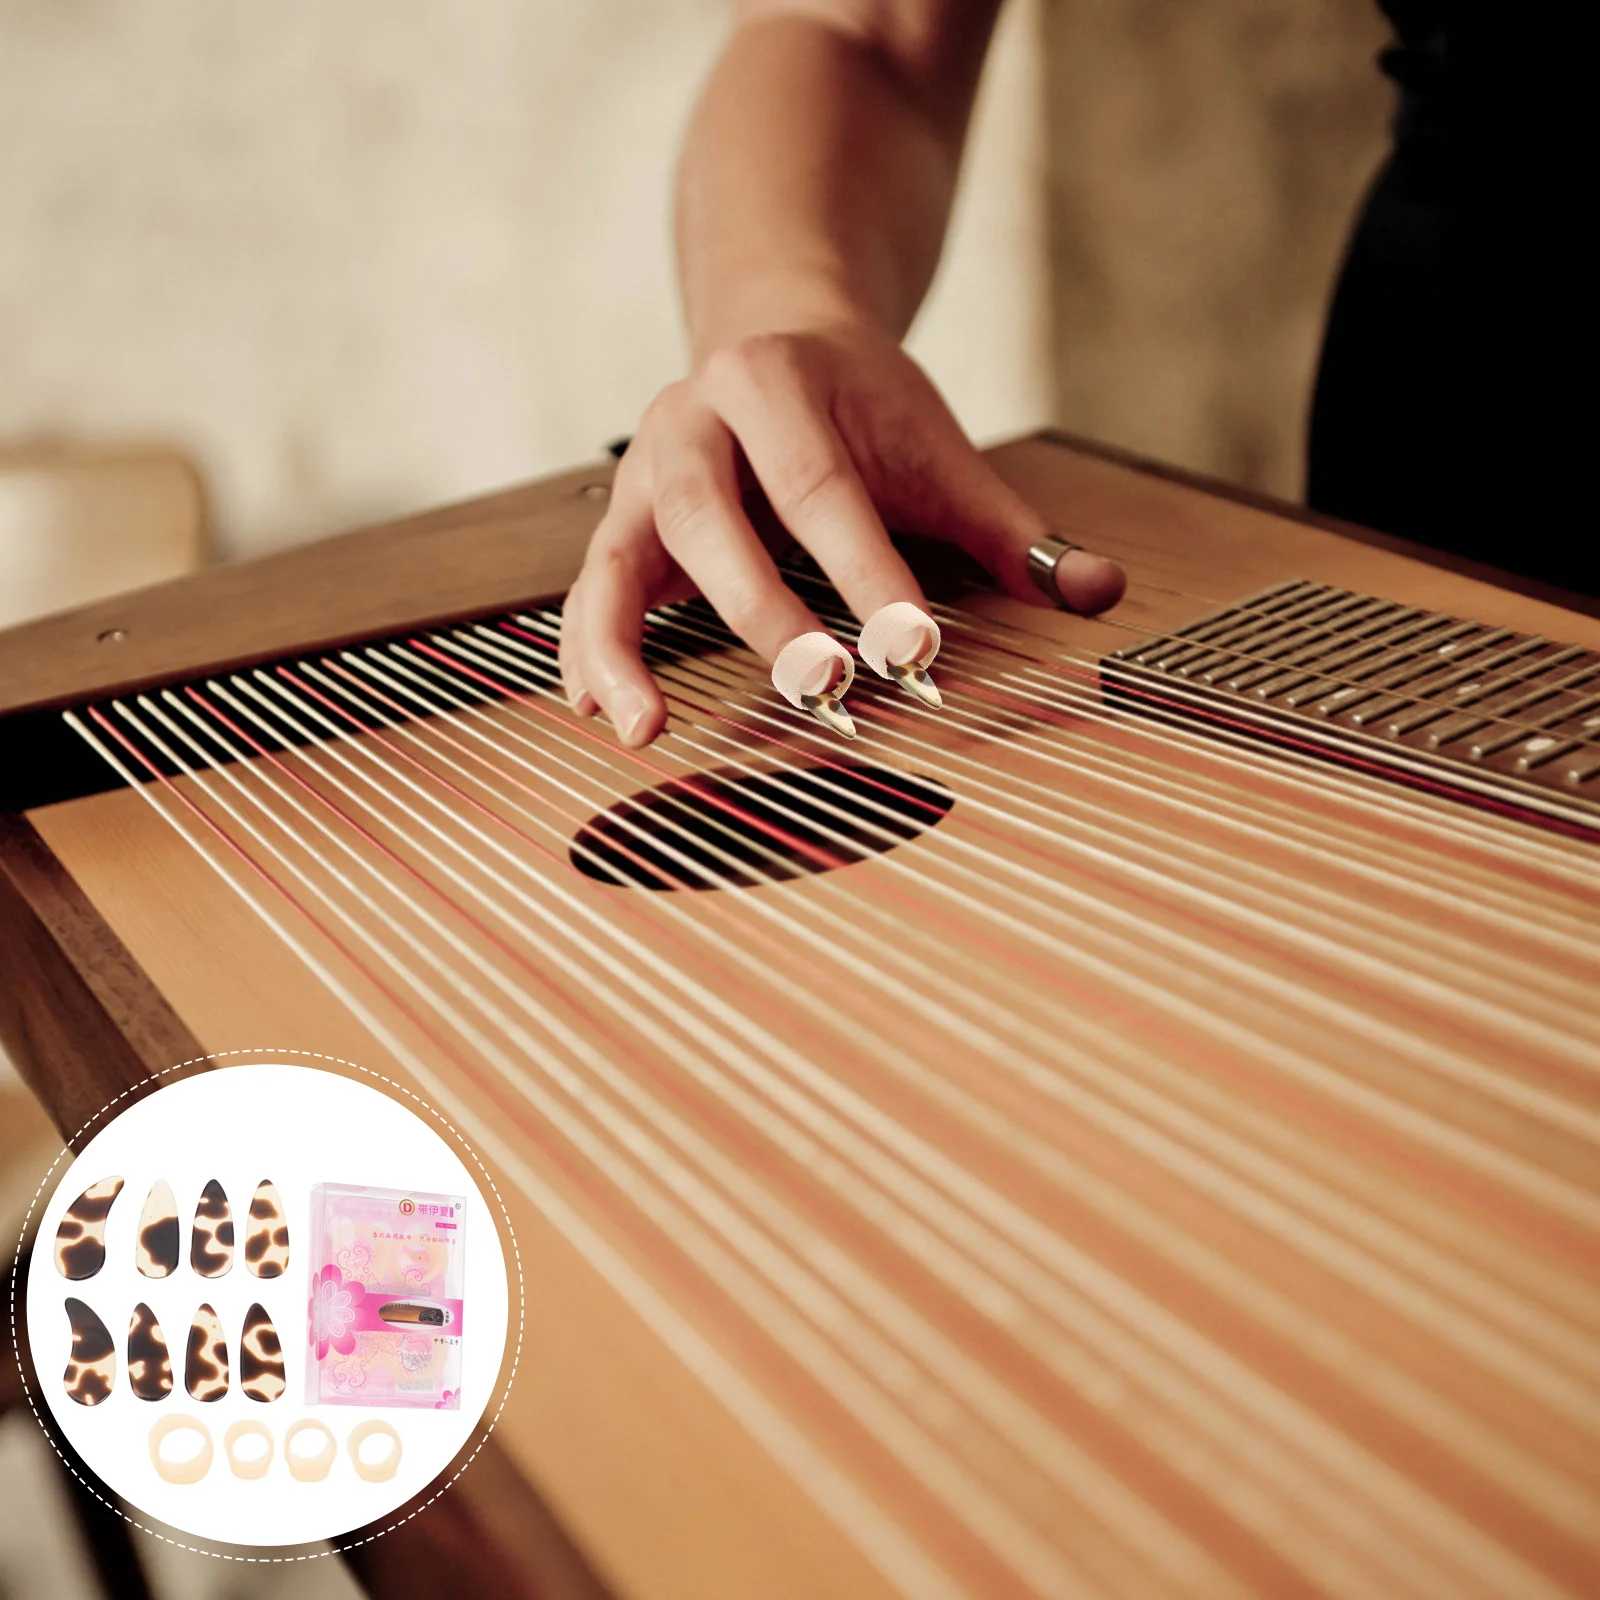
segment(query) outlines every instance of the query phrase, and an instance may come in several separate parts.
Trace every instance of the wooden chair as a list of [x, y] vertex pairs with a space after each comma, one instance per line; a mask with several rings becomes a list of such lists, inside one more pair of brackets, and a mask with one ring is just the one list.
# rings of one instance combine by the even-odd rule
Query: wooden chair
[[55, 444], [0, 446], [0, 627], [184, 574], [202, 565], [207, 549], [205, 503], [200, 476], [192, 461], [178, 450], [158, 448], [97, 448]]

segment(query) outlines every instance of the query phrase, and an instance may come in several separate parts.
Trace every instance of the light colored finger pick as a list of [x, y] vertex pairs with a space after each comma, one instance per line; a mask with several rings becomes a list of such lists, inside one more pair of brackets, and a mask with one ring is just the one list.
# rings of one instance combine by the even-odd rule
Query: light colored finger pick
[[[399, 1467], [402, 1451], [400, 1437], [392, 1425], [382, 1420], [368, 1420], [357, 1425], [349, 1435], [347, 1446], [355, 1470], [362, 1479], [369, 1482], [382, 1482], [394, 1477]], [[392, 1447], [377, 1463], [367, 1463], [359, 1453], [366, 1439], [381, 1435], [391, 1441]]]
[[873, 614], [863, 627], [858, 642], [859, 654], [878, 675], [892, 680], [921, 702], [937, 709], [943, 702], [927, 671], [940, 649], [941, 633], [936, 621], [913, 603], [901, 601], [886, 605]]
[[[266, 1477], [274, 1453], [272, 1432], [262, 1423], [253, 1419], [241, 1419], [231, 1424], [224, 1437], [224, 1449], [234, 1476], [243, 1480], [257, 1480]], [[267, 1448], [260, 1456], [249, 1459], [236, 1454], [236, 1445], [244, 1436], [255, 1436], [265, 1440]]]
[[847, 737], [855, 737], [854, 723], [839, 704], [854, 680], [854, 661], [848, 650], [829, 634], [819, 630], [800, 635], [783, 647], [774, 662], [771, 675], [774, 686], [790, 704], [809, 711], [832, 730]]
[[[171, 1414], [157, 1420], [150, 1431], [148, 1445], [150, 1458], [157, 1474], [170, 1483], [181, 1485], [197, 1483], [206, 1476], [212, 1463], [214, 1448], [209, 1430], [199, 1418], [183, 1414]], [[161, 1453], [161, 1446], [169, 1435], [179, 1431], [192, 1431], [200, 1435], [202, 1442], [200, 1451], [188, 1461], [168, 1461]]]
[[[283, 1444], [283, 1454], [292, 1477], [301, 1482], [317, 1482], [327, 1477], [335, 1459], [337, 1444], [332, 1432], [317, 1418], [303, 1417], [292, 1424], [285, 1434]], [[293, 1441], [303, 1433], [320, 1432], [324, 1440], [323, 1448], [313, 1456], [305, 1456], [297, 1453], [292, 1449]]]

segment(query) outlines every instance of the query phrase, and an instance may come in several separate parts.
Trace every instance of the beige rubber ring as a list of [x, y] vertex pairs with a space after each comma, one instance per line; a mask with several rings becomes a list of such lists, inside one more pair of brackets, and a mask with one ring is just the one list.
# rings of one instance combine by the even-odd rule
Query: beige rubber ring
[[[254, 1419], [243, 1419], [232, 1423], [224, 1437], [224, 1450], [234, 1476], [245, 1481], [264, 1478], [273, 1459], [274, 1448], [272, 1433], [265, 1424]], [[244, 1460], [235, 1455], [234, 1451], [237, 1440], [247, 1435], [258, 1435], [267, 1441], [267, 1451], [257, 1460]]]
[[[157, 1474], [170, 1483], [181, 1485], [196, 1483], [205, 1477], [214, 1459], [214, 1447], [208, 1428], [199, 1418], [179, 1413], [160, 1417], [152, 1427], [149, 1436], [149, 1453]], [[186, 1429], [197, 1432], [203, 1440], [203, 1447], [192, 1460], [180, 1462], [165, 1461], [159, 1449], [169, 1434]]]
[[[380, 1420], [369, 1420], [358, 1425], [349, 1436], [347, 1447], [357, 1474], [367, 1482], [381, 1482], [393, 1478], [400, 1464], [402, 1449], [399, 1435], [390, 1423]], [[371, 1465], [363, 1461], [359, 1453], [360, 1447], [367, 1439], [381, 1434], [393, 1441], [393, 1450], [378, 1463]]]
[[[319, 1482], [327, 1477], [336, 1456], [337, 1445], [333, 1434], [319, 1419], [302, 1417], [285, 1432], [283, 1451], [291, 1475], [301, 1482]], [[322, 1433], [327, 1442], [324, 1450], [314, 1457], [308, 1458], [297, 1455], [291, 1448], [293, 1441], [301, 1432], [314, 1428]]]
[[782, 648], [774, 662], [771, 673], [772, 684], [790, 704], [803, 709], [808, 695], [813, 694], [809, 687], [814, 670], [826, 662], [835, 661], [840, 663], [841, 676], [838, 682], [824, 692], [827, 698], [838, 701], [848, 692], [854, 678], [854, 659], [848, 650], [829, 634], [818, 630], [795, 637]]
[[881, 677], [891, 677], [887, 653], [890, 644], [897, 636], [920, 631], [924, 638], [923, 650], [913, 658], [916, 666], [926, 669], [938, 655], [942, 633], [933, 618], [911, 602], [894, 602], [881, 608], [870, 617], [860, 631], [857, 648], [863, 660]]

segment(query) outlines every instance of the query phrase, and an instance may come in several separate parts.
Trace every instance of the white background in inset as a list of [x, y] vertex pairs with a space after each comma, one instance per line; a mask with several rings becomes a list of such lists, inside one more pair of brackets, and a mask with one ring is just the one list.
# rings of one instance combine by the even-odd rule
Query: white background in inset
[[[282, 1546], [338, 1537], [386, 1515], [425, 1487], [472, 1436], [494, 1389], [507, 1337], [508, 1297], [504, 1254], [492, 1209], [445, 1138], [403, 1105], [363, 1083], [323, 1071], [288, 1065], [247, 1065], [207, 1073], [167, 1086], [123, 1112], [91, 1141], [58, 1183], [44, 1213], [26, 1301], [29, 1333], [43, 1397], [68, 1440], [109, 1487], [145, 1514], [200, 1537], [253, 1546]], [[303, 1400], [311, 1251], [307, 1234], [309, 1190], [318, 1181], [463, 1195], [467, 1198], [462, 1403], [459, 1411], [306, 1405]], [[112, 1174], [125, 1179], [106, 1226], [107, 1261], [95, 1277], [71, 1284], [54, 1269], [53, 1247], [60, 1216], [84, 1188]], [[64, 1302], [71, 1295], [88, 1303], [107, 1326], [117, 1353], [117, 1385], [108, 1400], [90, 1409], [68, 1399], [61, 1382], [71, 1343]], [[181, 1411], [205, 1421], [217, 1456], [199, 1484], [175, 1486], [158, 1477], [148, 1457], [148, 1433], [158, 1418]], [[288, 1390], [272, 1404], [250, 1400], [239, 1389], [239, 1337], [246, 1309], [257, 1300], [268, 1310], [284, 1349]], [[184, 1390], [183, 1370], [189, 1325], [201, 1302], [216, 1308], [229, 1347], [230, 1388], [223, 1400], [199, 1405]], [[251, 1196], [262, 1178], [276, 1184], [288, 1214], [291, 1258], [288, 1271], [275, 1281], [248, 1272], [243, 1252]], [[179, 1268], [166, 1279], [146, 1279], [134, 1267], [137, 1226], [149, 1187], [165, 1177], [178, 1200], [181, 1248]], [[235, 1225], [235, 1264], [221, 1279], [202, 1279], [189, 1266], [190, 1229], [201, 1189], [213, 1177], [226, 1189]], [[174, 1391], [160, 1402], [139, 1401], [127, 1383], [126, 1344], [130, 1314], [140, 1300], [150, 1305], [163, 1329], [173, 1367]], [[404, 1442], [403, 1460], [394, 1479], [374, 1484], [357, 1477], [344, 1442], [368, 1417], [390, 1421]], [[303, 1415], [320, 1418], [334, 1433], [339, 1453], [325, 1481], [307, 1484], [291, 1477], [284, 1458], [284, 1434]], [[274, 1458], [265, 1479], [237, 1480], [224, 1457], [223, 1435], [241, 1417], [264, 1421], [274, 1436]], [[185, 1431], [169, 1444], [169, 1453], [186, 1452], [194, 1434]]]

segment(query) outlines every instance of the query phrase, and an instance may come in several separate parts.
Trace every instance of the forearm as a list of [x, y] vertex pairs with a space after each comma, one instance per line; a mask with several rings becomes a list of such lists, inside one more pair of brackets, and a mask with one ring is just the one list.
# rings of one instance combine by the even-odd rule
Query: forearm
[[[940, 702], [925, 673], [938, 630], [891, 527], [951, 541], [989, 569], [1014, 599], [1042, 603], [1034, 552], [1048, 527], [973, 446], [933, 384], [899, 343], [935, 270], [974, 92], [1000, 0], [742, 0], [742, 21], [698, 105], [681, 165], [677, 240], [695, 367], [654, 396], [615, 472], [607, 507], [564, 608], [559, 661], [568, 699], [579, 715], [606, 714], [627, 746], [647, 744], [667, 724], [667, 700], [643, 659], [648, 613], [699, 592], [749, 649], [773, 666], [775, 685], [794, 705], [813, 709], [834, 732], [852, 732], [840, 703], [855, 659], [774, 559], [772, 525], [751, 520], [752, 493], [758, 489], [777, 524], [810, 554], [864, 627], [857, 643], [861, 660], [932, 708]], [[1125, 580], [1113, 565], [1074, 547], [1051, 569], [1061, 603], [1091, 613], [1116, 602]]]
[[935, 270], [959, 165], [961, 142], [994, 6], [964, 6], [960, 29], [943, 28], [942, 55], [909, 65], [870, 36], [801, 14], [757, 15], [738, 27], [702, 96], [690, 127], [680, 167], [677, 224], [680, 279], [695, 358], [752, 333], [797, 330], [852, 316], [869, 316], [898, 337], [908, 326]]

